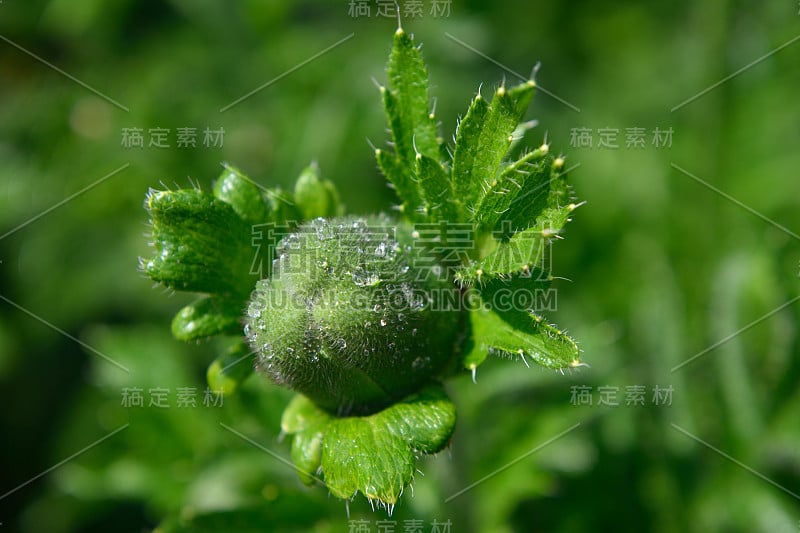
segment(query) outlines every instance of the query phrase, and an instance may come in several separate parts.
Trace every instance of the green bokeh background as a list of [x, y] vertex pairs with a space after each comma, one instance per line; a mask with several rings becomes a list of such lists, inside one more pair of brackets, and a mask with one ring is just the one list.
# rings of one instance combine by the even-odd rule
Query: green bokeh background
[[[454, 41], [453, 36], [524, 76], [540, 60], [539, 84], [580, 111], [539, 92], [528, 115], [541, 123], [526, 135], [529, 145], [547, 141], [565, 156], [582, 206], [554, 253], [559, 309], [548, 316], [580, 341], [588, 367], [564, 376], [511, 361], [489, 360], [473, 384], [467, 375], [448, 384], [461, 418], [450, 449], [420, 463], [420, 474], [394, 512], [395, 531], [417, 518], [426, 532], [449, 519], [452, 531], [799, 531], [800, 521], [800, 373], [797, 294], [800, 289], [800, 38], [800, 6], [794, 0], [693, 2], [452, 2], [449, 15], [431, 16], [432, 0], [422, 1], [424, 17], [402, 22], [422, 43], [446, 138], [480, 84], [490, 88], [514, 75]], [[280, 2], [4, 0], [0, 5], [0, 318], [0, 524], [0, 532], [143, 531], [162, 524], [165, 531], [349, 531], [344, 503], [331, 499], [323, 488], [305, 489], [287, 464], [288, 443], [279, 439], [279, 417], [289, 395], [256, 376], [220, 407], [203, 406], [204, 371], [220, 345], [181, 345], [169, 335], [169, 319], [190, 297], [157, 289], [137, 271], [137, 257], [148, 253], [143, 199], [148, 187], [209, 186], [227, 160], [263, 184], [287, 187], [312, 159], [339, 188], [351, 213], [385, 210], [394, 198], [376, 169], [369, 142], [380, 147], [386, 138], [378, 91], [396, 20], [378, 17], [376, 1], [370, 17], [349, 17], [348, 1]], [[125, 149], [122, 128], [169, 128], [169, 148]], [[353, 32], [355, 37], [227, 110], [219, 110]], [[351, 520], [362, 520], [374, 532], [386, 515], [359, 498], [349, 504]], [[121, 109], [15, 47], [12, 41], [126, 107]], [[198, 128], [197, 148], [177, 148], [177, 128]], [[143, 388], [145, 408], [122, 407], [122, 390]], [[150, 388], [168, 388], [170, 408], [147, 407]], [[202, 147], [204, 128], [225, 129], [223, 147]], [[119, 432], [19, 489], [13, 489], [121, 427]], [[786, 43], [785, 47], [676, 110], [672, 109]], [[38, 219], [31, 219], [124, 165], [129, 166]], [[591, 129], [593, 148], [570, 146], [576, 128]], [[644, 128], [645, 147], [626, 147], [626, 128]], [[195, 388], [197, 407], [177, 407], [178, 388]], [[672, 387], [672, 405], [656, 405], [651, 394], [654, 387]], [[628, 387], [645, 387], [645, 406], [626, 405]], [[654, 129], [673, 129], [671, 147], [653, 146]], [[592, 405], [573, 405], [574, 387], [591, 387]], [[598, 146], [602, 127], [617, 131], [616, 148]], [[447, 498], [513, 461], [517, 462], [457, 497]], [[618, 405], [598, 405], [605, 391], [615, 391]], [[100, 358], [97, 351], [128, 367], [127, 373]], [[671, 368], [704, 353], [673, 373]]]

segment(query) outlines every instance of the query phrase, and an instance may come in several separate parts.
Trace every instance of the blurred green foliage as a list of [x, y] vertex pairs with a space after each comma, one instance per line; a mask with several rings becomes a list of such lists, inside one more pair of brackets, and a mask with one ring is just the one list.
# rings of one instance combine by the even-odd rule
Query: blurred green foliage
[[[583, 2], [452, 2], [450, 16], [425, 17], [403, 23], [423, 43], [442, 124], [452, 125], [482, 81], [514, 76], [453, 40], [453, 36], [523, 75], [540, 60], [539, 84], [581, 112], [539, 91], [528, 115], [541, 121], [526, 137], [534, 146], [544, 138], [565, 155], [577, 193], [589, 202], [555, 249], [555, 274], [573, 281], [559, 283], [557, 322], [570, 325], [591, 368], [565, 376], [511, 361], [490, 360], [478, 372], [476, 385], [466, 376], [449, 387], [460, 416], [451, 449], [422, 463], [412, 494], [405, 494], [392, 517], [400, 531], [405, 520], [452, 521], [452, 531], [797, 531], [800, 518], [800, 370], [797, 303], [791, 303], [672, 373], [674, 368], [796, 297], [800, 280], [800, 211], [798, 207], [800, 42], [794, 42], [675, 111], [678, 105], [797, 36], [800, 16], [795, 2], [621, 2], [611, 5]], [[336, 184], [351, 213], [383, 210], [395, 200], [379, 175], [368, 143], [385, 139], [380, 97], [370, 78], [382, 80], [394, 18], [348, 16], [348, 2], [195, 2], [5, 1], [0, 6], [0, 385], [5, 403], [0, 415], [0, 524], [16, 531], [141, 531], [163, 522], [163, 531], [348, 531], [344, 506], [319, 489], [305, 489], [287, 464], [289, 444], [279, 438], [279, 417], [289, 395], [256, 377], [221, 406], [204, 405], [204, 369], [223, 345], [186, 346], [170, 338], [169, 319], [188, 299], [159, 297], [136, 269], [136, 256], [147, 255], [143, 195], [150, 186], [198, 183], [207, 190], [226, 160], [266, 185], [287, 187], [313, 159]], [[122, 128], [169, 128], [169, 148], [121, 146]], [[351, 33], [355, 37], [227, 110], [219, 110]], [[12, 41], [130, 109], [122, 110], [12, 45]], [[349, 505], [351, 519], [366, 519], [373, 531], [384, 516], [357, 499]], [[22, 228], [27, 221], [126, 164], [130, 166]], [[198, 128], [196, 148], [177, 148], [177, 128]], [[122, 427], [119, 432], [16, 491], [11, 490]], [[204, 128], [225, 130], [223, 147], [202, 147]], [[145, 407], [123, 407], [124, 389], [142, 388]], [[644, 128], [645, 147], [626, 147], [626, 128]], [[177, 407], [178, 388], [196, 388], [196, 407]], [[645, 406], [626, 405], [627, 387], [644, 386]], [[573, 132], [590, 128], [594, 147], [570, 146]], [[169, 389], [169, 408], [147, 407], [156, 388]], [[674, 131], [671, 147], [653, 146], [654, 129]], [[671, 405], [654, 405], [655, 386], [673, 388]], [[617, 129], [616, 148], [598, 147], [602, 128]], [[572, 405], [576, 387], [590, 387], [593, 405]], [[760, 213], [760, 218], [682, 171], [715, 186]], [[599, 400], [616, 386], [618, 406], [598, 406]], [[27, 314], [14, 303], [76, 338], [83, 346]], [[514, 461], [518, 461], [455, 498], [449, 497]], [[97, 352], [112, 358], [130, 371], [108, 364]]]

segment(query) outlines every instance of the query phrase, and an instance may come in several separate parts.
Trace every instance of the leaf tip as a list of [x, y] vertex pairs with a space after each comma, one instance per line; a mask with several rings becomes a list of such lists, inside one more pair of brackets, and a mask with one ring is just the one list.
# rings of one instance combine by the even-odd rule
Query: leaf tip
[[584, 367], [588, 368], [591, 366], [588, 364], [583, 362], [578, 359], [575, 359], [568, 364], [569, 368], [580, 368]]
[[573, 203], [570, 203], [567, 207], [567, 209], [571, 212], [584, 205], [588, 202], [584, 201], [583, 201], [577, 204]]

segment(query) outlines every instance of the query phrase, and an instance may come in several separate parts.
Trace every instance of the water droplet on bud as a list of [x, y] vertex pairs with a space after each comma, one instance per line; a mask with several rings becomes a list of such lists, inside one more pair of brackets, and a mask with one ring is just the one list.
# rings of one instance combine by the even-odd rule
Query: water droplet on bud
[[375, 272], [368, 271], [359, 265], [354, 270], [352, 274], [352, 280], [358, 287], [365, 287], [377, 285], [380, 280], [379, 275]]

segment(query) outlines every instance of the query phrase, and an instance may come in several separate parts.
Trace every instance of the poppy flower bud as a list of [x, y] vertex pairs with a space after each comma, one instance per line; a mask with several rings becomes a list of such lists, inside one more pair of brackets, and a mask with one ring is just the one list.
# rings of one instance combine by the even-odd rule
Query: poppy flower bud
[[393, 223], [388, 217], [317, 219], [284, 238], [279, 244], [271, 278], [259, 281], [247, 308], [245, 332], [252, 349], [258, 353], [257, 368], [277, 383], [302, 393], [323, 408], [338, 415], [365, 414], [377, 411], [416, 391], [451, 370], [460, 348], [462, 325], [460, 306], [441, 307], [442, 302], [458, 302], [458, 290], [431, 257], [421, 257], [409, 227]]

